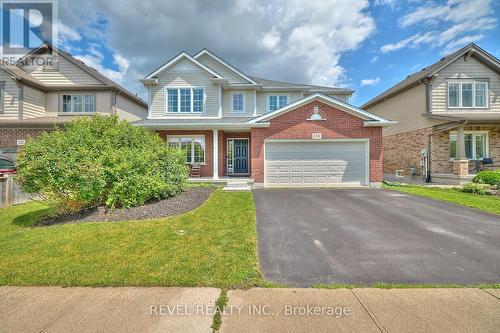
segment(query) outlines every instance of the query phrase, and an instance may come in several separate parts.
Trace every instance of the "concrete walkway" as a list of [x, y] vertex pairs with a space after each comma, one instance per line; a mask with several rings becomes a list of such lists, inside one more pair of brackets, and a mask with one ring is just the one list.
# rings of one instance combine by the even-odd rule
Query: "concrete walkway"
[[[500, 290], [460, 289], [346, 289], [327, 290], [323, 289], [272, 289], [255, 288], [247, 290], [232, 290], [228, 292], [229, 301], [224, 310], [220, 332], [444, 332], [498, 332], [500, 327]], [[210, 332], [215, 308], [215, 300], [220, 296], [220, 289], [212, 288], [71, 288], [49, 287], [0, 287], [0, 332]]]

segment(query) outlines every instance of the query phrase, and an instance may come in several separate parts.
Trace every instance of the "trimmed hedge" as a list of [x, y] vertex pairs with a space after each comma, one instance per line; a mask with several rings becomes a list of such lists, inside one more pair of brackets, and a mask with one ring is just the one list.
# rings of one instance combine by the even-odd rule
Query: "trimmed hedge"
[[473, 182], [475, 183], [492, 185], [492, 186], [500, 184], [500, 172], [498, 171], [481, 171], [473, 178]]
[[178, 149], [169, 147], [155, 133], [119, 120], [115, 117], [97, 115], [90, 117], [82, 117], [68, 124], [64, 128], [45, 133], [36, 139], [28, 140], [24, 148], [19, 154], [17, 160], [18, 170], [17, 179], [25, 192], [38, 194], [50, 205], [59, 205], [65, 210], [79, 210], [86, 207], [105, 205], [109, 207], [128, 207], [141, 205], [150, 200], [174, 196], [182, 191], [187, 181], [187, 168], [185, 164], [185, 153]]

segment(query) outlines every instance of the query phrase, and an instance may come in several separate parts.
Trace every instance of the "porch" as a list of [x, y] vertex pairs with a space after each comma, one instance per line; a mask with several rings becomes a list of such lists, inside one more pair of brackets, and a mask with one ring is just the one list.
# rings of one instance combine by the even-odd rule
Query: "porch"
[[186, 150], [186, 162], [189, 166], [191, 171], [189, 180], [193, 182], [211, 182], [226, 183], [237, 180], [250, 180], [251, 171], [250, 154], [251, 134], [250, 130], [234, 130], [206, 129], [201, 130], [157, 130], [157, 133], [170, 145], [178, 147]]
[[[464, 124], [432, 135], [430, 156], [431, 162], [431, 177], [432, 181], [444, 184], [462, 184], [471, 180], [478, 171], [483, 170], [496, 170], [500, 169], [500, 124], [472, 124], [464, 123]], [[493, 164], [488, 163], [492, 160]]]

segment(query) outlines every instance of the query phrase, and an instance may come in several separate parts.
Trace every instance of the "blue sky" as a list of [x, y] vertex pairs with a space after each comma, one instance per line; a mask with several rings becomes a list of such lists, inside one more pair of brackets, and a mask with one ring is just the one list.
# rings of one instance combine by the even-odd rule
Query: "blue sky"
[[119, 7], [114, 1], [92, 0], [77, 2], [60, 0], [60, 46], [87, 63], [145, 98], [146, 94], [138, 80], [181, 51], [192, 53], [206, 47], [247, 74], [279, 80], [349, 87], [357, 91], [351, 100], [353, 105], [361, 105], [408, 75], [438, 60], [443, 56], [473, 41], [494, 55], [500, 57], [500, 29], [498, 24], [500, 1], [482, 0], [419, 1], [373, 0], [236, 0], [232, 1], [214, 0], [208, 8], [205, 0], [180, 1], [164, 0], [122, 0]]

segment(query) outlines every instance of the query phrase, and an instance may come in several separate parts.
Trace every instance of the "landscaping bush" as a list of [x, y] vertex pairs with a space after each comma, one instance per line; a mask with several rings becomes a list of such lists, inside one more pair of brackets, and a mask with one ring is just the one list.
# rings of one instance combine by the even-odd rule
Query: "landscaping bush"
[[104, 116], [80, 117], [63, 128], [42, 134], [39, 138], [27, 141], [25, 147], [19, 154], [17, 160], [18, 170], [17, 179], [25, 192], [39, 194], [49, 205], [60, 204], [64, 210], [79, 210], [86, 207], [105, 205], [109, 207], [128, 207], [140, 205], [150, 200], [172, 196], [181, 192], [187, 182], [187, 169], [185, 163], [185, 154], [178, 149], [169, 147], [155, 134], [143, 128], [133, 126], [115, 117]]
[[481, 171], [473, 178], [473, 182], [476, 183], [492, 185], [492, 186], [500, 184], [500, 172], [498, 171]]
[[487, 185], [483, 184], [471, 183], [466, 183], [461, 190], [463, 192], [476, 194], [483, 195], [488, 195], [490, 194], [488, 190]]

